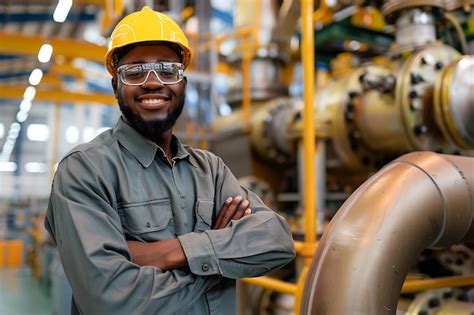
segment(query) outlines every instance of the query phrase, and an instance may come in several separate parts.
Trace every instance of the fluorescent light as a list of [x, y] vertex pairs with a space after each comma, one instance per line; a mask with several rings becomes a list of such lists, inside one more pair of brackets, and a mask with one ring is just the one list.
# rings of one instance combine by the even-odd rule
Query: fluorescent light
[[29, 112], [19, 111], [16, 116], [17, 121], [20, 123], [25, 122], [28, 117], [28, 113]]
[[15, 140], [12, 140], [10, 137], [4, 144], [2, 154], [5, 155], [9, 156], [13, 151], [15, 143]]
[[29, 77], [29, 83], [33, 86], [35, 86], [39, 84], [42, 78], [43, 74], [42, 70], [38, 68], [35, 68], [31, 73]]
[[16, 171], [17, 167], [17, 164], [14, 162], [1, 162], [0, 160], [0, 172], [12, 172]]
[[61, 23], [65, 21], [73, 3], [72, 0], [59, 0], [55, 10], [53, 14], [53, 18], [55, 22]]
[[27, 138], [32, 141], [47, 141], [49, 138], [49, 128], [47, 125], [41, 124], [29, 124], [27, 130]]
[[30, 173], [43, 173], [46, 171], [46, 167], [45, 163], [33, 162], [29, 162], [25, 164], [25, 170]]
[[32, 86], [30, 86], [26, 88], [23, 96], [25, 101], [32, 101], [34, 98], [36, 94], [36, 88]]
[[77, 127], [75, 126], [68, 126], [65, 133], [66, 141], [71, 144], [72, 144], [76, 143], [79, 139], [79, 131]]
[[10, 125], [9, 135], [8, 133], [8, 138], [15, 139], [17, 138], [21, 129], [21, 125], [17, 122], [15, 122]]
[[24, 99], [20, 104], [20, 111], [27, 112], [31, 111], [30, 110], [32, 105], [31, 101], [29, 101]]
[[53, 49], [53, 47], [49, 44], [43, 44], [40, 49], [38, 55], [38, 60], [42, 63], [46, 63], [50, 61], [52, 55]]

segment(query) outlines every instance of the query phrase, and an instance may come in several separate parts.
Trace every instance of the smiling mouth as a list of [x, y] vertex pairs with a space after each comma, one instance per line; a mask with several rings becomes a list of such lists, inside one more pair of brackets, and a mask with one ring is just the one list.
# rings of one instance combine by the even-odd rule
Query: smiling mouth
[[143, 99], [139, 100], [140, 106], [146, 109], [158, 109], [163, 107], [166, 102], [167, 104], [168, 99], [162, 98], [146, 98], [148, 99]]

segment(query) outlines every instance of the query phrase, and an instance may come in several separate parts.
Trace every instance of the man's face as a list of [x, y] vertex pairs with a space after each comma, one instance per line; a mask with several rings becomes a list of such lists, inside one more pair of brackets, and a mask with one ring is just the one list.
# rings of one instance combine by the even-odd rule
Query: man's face
[[[175, 84], [162, 84], [155, 75], [151, 72], [146, 82], [140, 85], [133, 86], [125, 85], [119, 78], [115, 78], [113, 82], [114, 91], [123, 115], [129, 124], [135, 129], [146, 136], [151, 137], [155, 137], [172, 128], [183, 109], [185, 97], [185, 87], [186, 83], [185, 79]], [[180, 59], [174, 50], [165, 45], [155, 44], [149, 45], [141, 45], [133, 48], [121, 58], [119, 65], [143, 63], [170, 62], [180, 62]]]

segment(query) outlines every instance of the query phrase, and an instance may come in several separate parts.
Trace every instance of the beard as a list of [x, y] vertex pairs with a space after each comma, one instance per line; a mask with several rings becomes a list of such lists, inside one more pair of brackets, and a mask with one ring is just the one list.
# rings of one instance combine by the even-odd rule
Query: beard
[[173, 109], [167, 113], [167, 115], [164, 119], [160, 119], [146, 120], [136, 112], [126, 105], [123, 98], [119, 93], [118, 97], [118, 101], [119, 107], [123, 115], [131, 126], [140, 133], [145, 136], [152, 139], [158, 136], [171, 129], [174, 125], [181, 114], [184, 107], [185, 99], [185, 94], [184, 92], [178, 101], [177, 106]]

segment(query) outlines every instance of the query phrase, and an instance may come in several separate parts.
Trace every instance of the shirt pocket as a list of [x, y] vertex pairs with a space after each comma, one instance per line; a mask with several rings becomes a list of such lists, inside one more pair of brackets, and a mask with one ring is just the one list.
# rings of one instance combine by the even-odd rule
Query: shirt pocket
[[196, 205], [195, 211], [196, 215], [196, 225], [194, 230], [202, 232], [211, 229], [212, 225], [213, 212], [214, 208], [214, 203], [212, 200], [208, 200], [198, 199]]
[[174, 237], [174, 225], [172, 215], [171, 199], [160, 199], [139, 203], [126, 204], [120, 207], [122, 222], [125, 232], [148, 241], [168, 239]]

